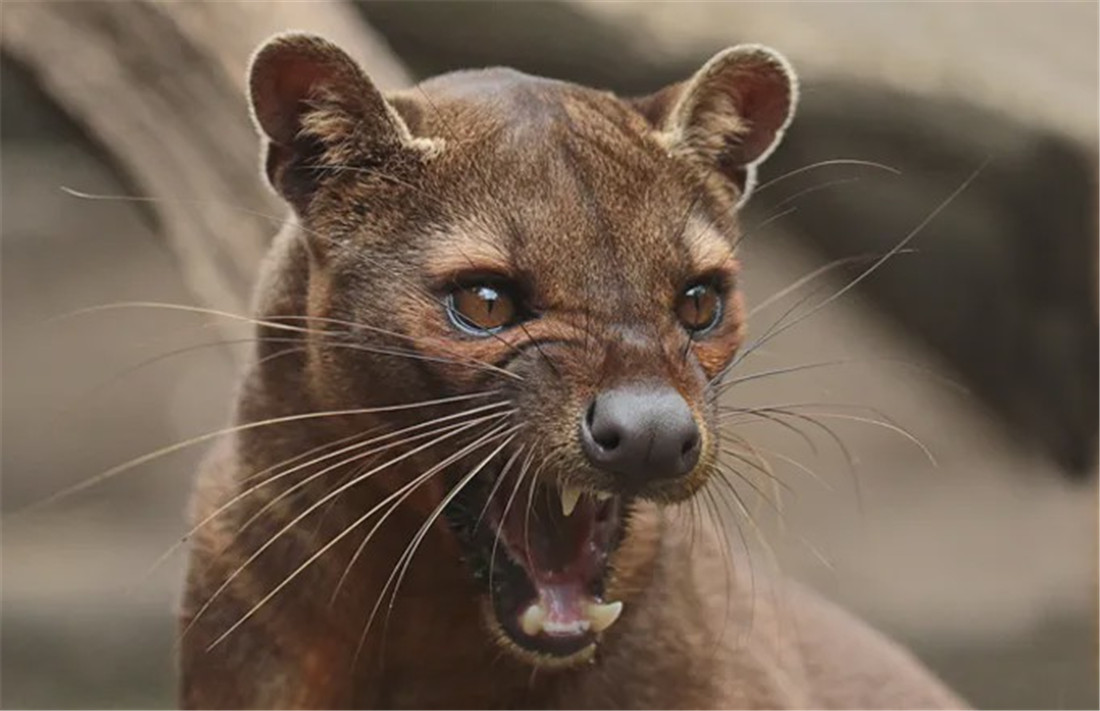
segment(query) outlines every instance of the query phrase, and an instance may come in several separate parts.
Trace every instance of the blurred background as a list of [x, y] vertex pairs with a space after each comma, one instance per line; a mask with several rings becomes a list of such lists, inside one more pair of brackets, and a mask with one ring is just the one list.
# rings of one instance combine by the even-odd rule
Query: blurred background
[[[353, 51], [380, 85], [392, 89], [452, 68], [500, 65], [638, 95], [686, 77], [717, 49], [740, 42], [764, 42], [787, 54], [803, 77], [803, 102], [788, 139], [762, 170], [762, 182], [783, 177], [757, 194], [744, 219], [752, 235], [742, 253], [748, 304], [760, 304], [834, 259], [886, 253], [980, 166], [976, 180], [918, 233], [907, 252], [745, 361], [744, 374], [833, 359], [847, 364], [745, 382], [725, 395], [736, 405], [806, 403], [834, 430], [853, 462], [822, 428], [806, 424], [809, 443], [783, 427], [744, 426], [790, 488], [780, 516], [758, 509], [777, 564], [905, 643], [974, 705], [986, 708], [1097, 708], [1097, 347], [1097, 3], [606, 3], [560, 0], [553, 2], [340, 2], [306, 3], [6, 2], [3, 7], [0, 102], [2, 205], [3, 522], [0, 705], [7, 707], [169, 707], [174, 703], [173, 618], [184, 558], [177, 554], [154, 566], [183, 532], [197, 450], [182, 451], [31, 512], [28, 505], [137, 456], [225, 425], [246, 332], [229, 320], [150, 308], [118, 308], [57, 319], [77, 309], [133, 301], [198, 305], [242, 313], [260, 255], [284, 211], [257, 178], [257, 146], [244, 104], [244, 72], [251, 49], [272, 32], [293, 28], [321, 32]], [[752, 315], [750, 330], [758, 336], [804, 296], [808, 309], [855, 277], [866, 261], [834, 270]], [[863, 421], [888, 419], [909, 431], [933, 456], [890, 427]]]

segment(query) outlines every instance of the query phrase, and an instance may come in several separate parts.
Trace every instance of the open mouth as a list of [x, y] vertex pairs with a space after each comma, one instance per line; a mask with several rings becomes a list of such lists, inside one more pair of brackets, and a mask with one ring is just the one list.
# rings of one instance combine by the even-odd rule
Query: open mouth
[[621, 538], [627, 505], [620, 497], [545, 484], [516, 486], [513, 478], [500, 482], [488, 482], [456, 499], [446, 513], [462, 544], [475, 577], [486, 586], [495, 623], [513, 645], [542, 659], [565, 661], [590, 655], [600, 634], [614, 624], [622, 610], [622, 603], [604, 598], [610, 559]]

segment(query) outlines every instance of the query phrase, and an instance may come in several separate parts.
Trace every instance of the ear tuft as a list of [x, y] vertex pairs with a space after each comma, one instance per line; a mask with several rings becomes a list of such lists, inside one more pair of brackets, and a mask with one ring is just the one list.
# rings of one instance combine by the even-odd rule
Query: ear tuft
[[400, 155], [411, 155], [424, 148], [412, 137], [405, 123], [354, 60], [338, 47], [320, 37], [297, 32], [274, 36], [258, 49], [252, 60], [249, 76], [250, 97], [253, 115], [260, 132], [269, 142], [266, 166], [269, 179], [274, 188], [296, 207], [302, 208], [315, 188], [319, 174], [327, 167], [358, 165], [379, 166]]
[[739, 202], [743, 202], [751, 191], [756, 165], [764, 160], [778, 144], [794, 113], [798, 92], [797, 78], [789, 63], [778, 52], [759, 45], [741, 45], [724, 50], [709, 60], [688, 82], [670, 87], [636, 103], [636, 107], [661, 131], [661, 137], [673, 154], [682, 156], [709, 171], [716, 172], [734, 185], [739, 191]]

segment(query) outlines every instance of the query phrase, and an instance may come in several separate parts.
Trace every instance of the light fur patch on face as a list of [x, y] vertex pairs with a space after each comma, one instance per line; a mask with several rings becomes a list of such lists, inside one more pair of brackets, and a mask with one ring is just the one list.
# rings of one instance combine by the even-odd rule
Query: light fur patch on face
[[469, 220], [452, 225], [444, 232], [439, 232], [429, 237], [430, 246], [424, 262], [431, 279], [439, 281], [462, 272], [483, 272], [508, 274], [511, 270], [508, 254], [497, 232], [476, 220]]
[[734, 270], [736, 264], [733, 248], [729, 240], [715, 229], [706, 221], [697, 216], [691, 216], [683, 233], [686, 246], [695, 272], [700, 273]]

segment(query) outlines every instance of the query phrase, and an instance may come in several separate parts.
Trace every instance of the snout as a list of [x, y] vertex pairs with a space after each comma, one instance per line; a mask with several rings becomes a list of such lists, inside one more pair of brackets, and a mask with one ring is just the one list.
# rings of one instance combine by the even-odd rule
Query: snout
[[582, 447], [588, 459], [594, 466], [615, 476], [623, 487], [636, 490], [655, 482], [681, 477], [692, 471], [700, 457], [701, 439], [698, 425], [687, 402], [674, 388], [662, 385], [633, 385], [617, 387], [600, 393], [591, 403], [580, 424], [580, 436]]

